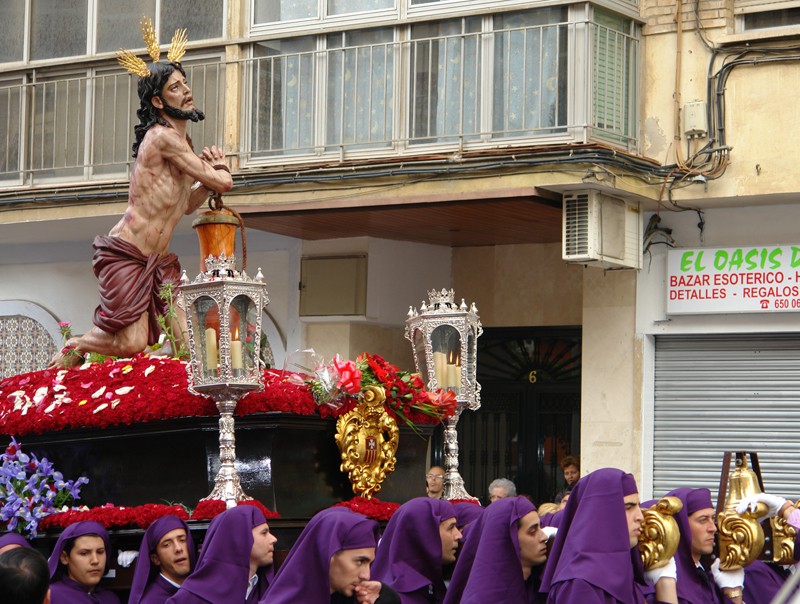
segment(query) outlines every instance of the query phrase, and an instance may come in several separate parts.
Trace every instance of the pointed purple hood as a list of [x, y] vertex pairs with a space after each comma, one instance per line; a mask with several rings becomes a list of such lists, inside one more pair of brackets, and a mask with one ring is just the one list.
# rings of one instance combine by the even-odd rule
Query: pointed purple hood
[[642, 604], [641, 588], [644, 584], [642, 563], [638, 548], [631, 548], [624, 502], [624, 497], [639, 492], [632, 475], [615, 468], [603, 468], [595, 471], [581, 478], [573, 487], [558, 528], [558, 532], [542, 578], [541, 592], [546, 593], [556, 584], [574, 579], [580, 579], [607, 593], [623, 604]]
[[147, 586], [159, 575], [160, 571], [159, 567], [153, 564], [150, 559], [150, 555], [154, 552], [160, 540], [168, 533], [177, 529], [184, 529], [186, 533], [186, 547], [190, 562], [190, 568], [194, 570], [197, 556], [195, 546], [188, 525], [182, 519], [168, 515], [158, 519], [149, 526], [142, 541], [134, 572], [129, 598], [129, 604], [139, 604]]
[[292, 548], [260, 603], [268, 604], [329, 604], [331, 600], [330, 589], [330, 564], [332, 556], [340, 551], [376, 547], [378, 532], [378, 526], [376, 522], [346, 508], [337, 507], [324, 510], [315, 515], [306, 526]]
[[438, 600], [444, 599], [445, 589], [442, 568], [442, 544], [439, 531], [439, 524], [456, 516], [454, 506], [448, 501], [423, 497], [410, 500], [399, 507], [390, 520], [380, 541], [372, 569], [373, 579], [381, 581], [400, 593], [410, 593], [432, 584]]

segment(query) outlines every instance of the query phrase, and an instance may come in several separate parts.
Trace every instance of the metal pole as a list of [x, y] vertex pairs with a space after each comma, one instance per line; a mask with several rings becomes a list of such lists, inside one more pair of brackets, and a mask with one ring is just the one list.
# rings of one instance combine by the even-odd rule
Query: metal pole
[[219, 426], [220, 467], [215, 479], [215, 485], [211, 493], [204, 500], [224, 500], [227, 508], [236, 507], [238, 501], [252, 500], [253, 498], [245, 494], [241, 486], [240, 480], [235, 468], [235, 424], [234, 413], [237, 403], [237, 399], [216, 400], [216, 405], [220, 413]]

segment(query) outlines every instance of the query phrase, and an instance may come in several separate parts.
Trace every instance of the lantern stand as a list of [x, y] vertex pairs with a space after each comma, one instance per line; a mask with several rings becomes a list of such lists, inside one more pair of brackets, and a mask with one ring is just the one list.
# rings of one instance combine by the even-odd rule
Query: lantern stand
[[216, 476], [213, 491], [203, 500], [216, 499], [225, 501], [227, 508], [235, 507], [239, 501], [253, 499], [244, 493], [235, 466], [235, 426], [234, 413], [239, 399], [248, 393], [263, 389], [263, 368], [260, 361], [263, 310], [269, 302], [261, 268], [254, 279], [235, 269], [235, 256], [223, 254], [219, 256], [210, 255], [204, 260], [205, 269], [190, 283], [184, 270], [180, 288], [183, 309], [186, 315], [190, 357], [189, 368], [189, 391], [213, 399], [220, 414], [219, 425], [220, 466]]
[[444, 454], [445, 472], [444, 499], [477, 499], [466, 492], [463, 479], [459, 473], [457, 423], [464, 408], [476, 410], [480, 407], [480, 384], [476, 381], [477, 339], [483, 332], [475, 304], [468, 307], [462, 298], [460, 306], [454, 303], [454, 289], [428, 290], [429, 303], [422, 302], [419, 310], [410, 307], [404, 336], [411, 341], [416, 367], [429, 391], [440, 389], [453, 391], [456, 395], [457, 405], [454, 415], [445, 420], [444, 437]]

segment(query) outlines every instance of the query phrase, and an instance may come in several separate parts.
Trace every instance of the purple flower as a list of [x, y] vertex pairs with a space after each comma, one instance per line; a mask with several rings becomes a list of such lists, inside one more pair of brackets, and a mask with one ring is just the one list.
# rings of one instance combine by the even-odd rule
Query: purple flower
[[15, 531], [30, 537], [36, 537], [39, 521], [44, 517], [59, 510], [63, 505], [70, 504], [80, 497], [80, 487], [88, 482], [87, 478], [81, 477], [76, 480], [65, 481], [62, 474], [56, 471], [52, 463], [46, 458], [38, 459], [36, 455], [23, 453], [20, 446], [13, 438], [0, 459], [0, 501], [3, 505], [0, 509], [0, 523], [5, 523], [5, 528], [10, 531]]

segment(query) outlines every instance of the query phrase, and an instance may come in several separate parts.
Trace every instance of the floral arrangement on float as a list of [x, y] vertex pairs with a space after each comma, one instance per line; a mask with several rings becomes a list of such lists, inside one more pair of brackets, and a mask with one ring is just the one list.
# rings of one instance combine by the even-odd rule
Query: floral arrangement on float
[[[3, 433], [16, 436], [82, 428], [103, 428], [192, 416], [215, 416], [218, 412], [210, 399], [188, 392], [187, 363], [178, 359], [141, 354], [128, 359], [107, 358], [101, 362], [88, 362], [71, 369], [50, 369], [8, 377], [0, 382], [0, 425]], [[379, 356], [365, 353], [354, 362], [335, 359], [333, 363], [317, 365], [309, 374], [271, 369], [264, 370], [264, 390], [247, 394], [235, 409], [238, 416], [256, 413], [277, 412], [335, 417], [347, 412], [357, 404], [360, 391], [368, 385], [383, 385], [386, 391], [387, 413], [413, 427], [419, 424], [436, 424], [455, 413], [455, 396], [450, 392], [427, 393], [419, 376], [401, 370]]]
[[46, 458], [38, 459], [36, 455], [25, 453], [18, 442], [13, 438], [0, 457], [0, 506], [0, 521], [7, 531], [21, 534], [27, 537], [35, 537], [48, 516], [62, 509], [66, 509], [80, 498], [80, 488], [89, 482], [87, 478], [81, 477], [75, 480], [65, 480], [61, 472], [56, 471], [51, 462]]
[[353, 497], [355, 498], [335, 504], [331, 507], [345, 507], [374, 520], [379, 521], [388, 521], [395, 512], [400, 506], [400, 504], [391, 502], [384, 502], [375, 497], [370, 498], [360, 497]]
[[[219, 500], [200, 500], [193, 511], [180, 504], [147, 504], [136, 506], [118, 506], [111, 504], [90, 508], [79, 508], [51, 514], [44, 518], [39, 525], [42, 530], [55, 529], [63, 529], [72, 524], [83, 521], [96, 521], [108, 529], [130, 527], [145, 529], [156, 520], [167, 515], [172, 515], [187, 521], [209, 521], [226, 510], [226, 502]], [[266, 518], [280, 518], [279, 514], [270, 510], [262, 503], [256, 500], [240, 501], [237, 505], [251, 505], [260, 509]]]
[[[338, 354], [331, 363], [316, 361], [312, 376], [294, 373], [288, 378], [298, 384], [307, 383], [318, 405], [332, 407], [335, 418], [350, 411], [359, 403], [361, 394], [370, 386], [382, 386], [386, 394], [385, 408], [388, 414], [395, 419], [402, 421], [412, 428], [421, 423], [438, 423], [454, 414], [456, 409], [455, 393], [449, 390], [427, 391], [424, 382], [418, 374], [402, 371], [378, 355], [363, 352], [355, 361], [339, 359]], [[319, 359], [311, 352], [312, 359]]]

